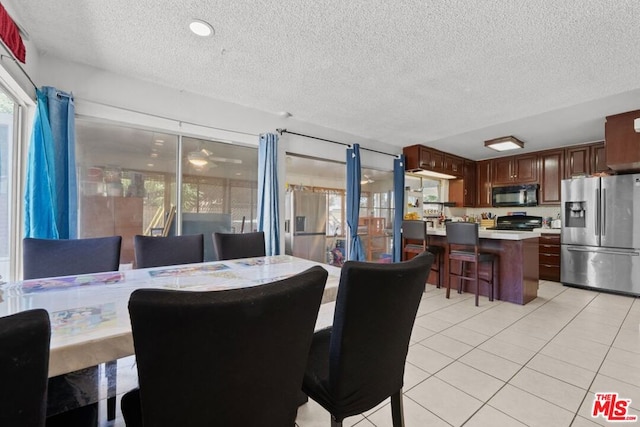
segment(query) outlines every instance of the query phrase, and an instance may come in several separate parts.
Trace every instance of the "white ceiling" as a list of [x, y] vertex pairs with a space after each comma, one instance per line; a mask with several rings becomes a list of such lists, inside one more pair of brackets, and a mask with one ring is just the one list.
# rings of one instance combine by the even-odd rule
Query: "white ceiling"
[[[640, 0], [591, 0], [571, 1], [541, 0], [401, 0], [298, 0], [294, 1], [162, 0], [32, 0], [26, 1], [10, 0], [10, 10], [41, 53], [273, 113], [288, 110], [295, 119], [401, 147], [421, 143], [475, 160], [498, 156], [483, 146], [484, 140], [512, 134], [526, 142], [525, 152], [604, 139], [604, 116], [640, 108]], [[192, 18], [204, 19], [215, 27], [215, 37], [203, 39], [188, 32], [188, 25]]]

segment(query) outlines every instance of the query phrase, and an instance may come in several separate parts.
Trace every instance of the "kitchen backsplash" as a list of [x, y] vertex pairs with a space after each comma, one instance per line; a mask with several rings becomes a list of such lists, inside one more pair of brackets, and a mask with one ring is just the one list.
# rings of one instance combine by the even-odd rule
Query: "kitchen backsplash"
[[535, 207], [523, 207], [501, 208], [497, 208], [493, 207], [489, 208], [445, 208], [445, 215], [448, 217], [453, 217], [457, 216], [461, 217], [465, 215], [472, 215], [477, 216], [483, 213], [490, 213], [497, 216], [503, 216], [508, 215], [512, 212], [524, 212], [528, 215], [544, 217], [549, 217], [556, 219], [560, 211], [560, 206], [539, 206]]

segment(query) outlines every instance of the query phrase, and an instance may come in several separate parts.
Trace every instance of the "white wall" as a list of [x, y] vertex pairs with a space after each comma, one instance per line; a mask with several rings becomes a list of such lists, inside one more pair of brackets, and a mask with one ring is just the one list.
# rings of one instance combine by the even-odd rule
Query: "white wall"
[[[76, 111], [79, 115], [98, 116], [107, 119], [148, 127], [174, 131], [179, 122], [183, 122], [182, 127], [183, 132], [195, 136], [215, 138], [220, 134], [219, 139], [257, 145], [257, 134], [274, 131], [278, 128], [285, 128], [294, 132], [347, 143], [359, 143], [363, 147], [394, 154], [400, 154], [402, 149], [378, 141], [368, 140], [349, 134], [299, 121], [294, 118], [283, 119], [276, 114], [262, 111], [147, 82], [108, 72], [84, 65], [61, 60], [44, 55], [40, 59], [34, 80], [38, 86], [47, 85], [73, 93], [76, 100]], [[340, 161], [344, 161], [344, 150], [331, 143], [286, 134], [281, 138], [283, 151]], [[362, 151], [362, 163], [364, 167], [386, 170], [392, 170], [392, 162], [388, 156]]]

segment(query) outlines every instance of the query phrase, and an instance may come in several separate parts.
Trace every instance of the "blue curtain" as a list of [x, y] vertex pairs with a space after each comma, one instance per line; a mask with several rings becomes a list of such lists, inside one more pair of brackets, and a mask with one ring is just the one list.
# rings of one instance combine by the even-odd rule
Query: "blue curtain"
[[350, 232], [350, 243], [348, 255], [349, 260], [365, 261], [365, 256], [361, 240], [357, 233], [358, 229], [360, 200], [361, 194], [361, 166], [359, 148], [359, 144], [354, 144], [353, 147], [346, 150], [346, 171], [347, 187], [346, 204], [347, 222]]
[[404, 165], [405, 160], [404, 155], [400, 155], [400, 158], [394, 159], [394, 213], [393, 236], [393, 261], [397, 262], [401, 261], [401, 231], [404, 209], [405, 170]]
[[278, 173], [277, 156], [278, 137], [275, 133], [260, 134], [259, 145], [258, 174], [258, 211], [257, 215], [258, 225], [258, 231], [264, 231], [265, 235], [265, 245], [266, 255], [276, 255], [280, 254], [279, 211], [279, 190], [277, 174]]
[[25, 220], [24, 237], [60, 239], [71, 239], [77, 237], [77, 189], [75, 151], [75, 109], [72, 95], [58, 90], [51, 86], [36, 90], [37, 104], [27, 162], [25, 201]]

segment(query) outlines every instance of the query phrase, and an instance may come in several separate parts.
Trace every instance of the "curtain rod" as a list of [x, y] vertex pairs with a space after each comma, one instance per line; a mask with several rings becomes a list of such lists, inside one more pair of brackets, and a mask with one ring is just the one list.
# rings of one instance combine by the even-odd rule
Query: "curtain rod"
[[[319, 140], [336, 144], [349, 147], [353, 145], [350, 144], [313, 136], [289, 131], [286, 129], [275, 129], [281, 135], [285, 133], [289, 133], [290, 134], [308, 138], [313, 139]], [[363, 147], [360, 149], [384, 155], [391, 156], [395, 158], [399, 158], [399, 155], [393, 154], [388, 153]]]
[[4, 59], [5, 57], [10, 59], [17, 65], [20, 70], [29, 81], [37, 91], [37, 87], [29, 75], [26, 71], [21, 65], [11, 52], [11, 51], [1, 38], [0, 42], [7, 53], [10, 53], [10, 55], [0, 54], [0, 59]]

